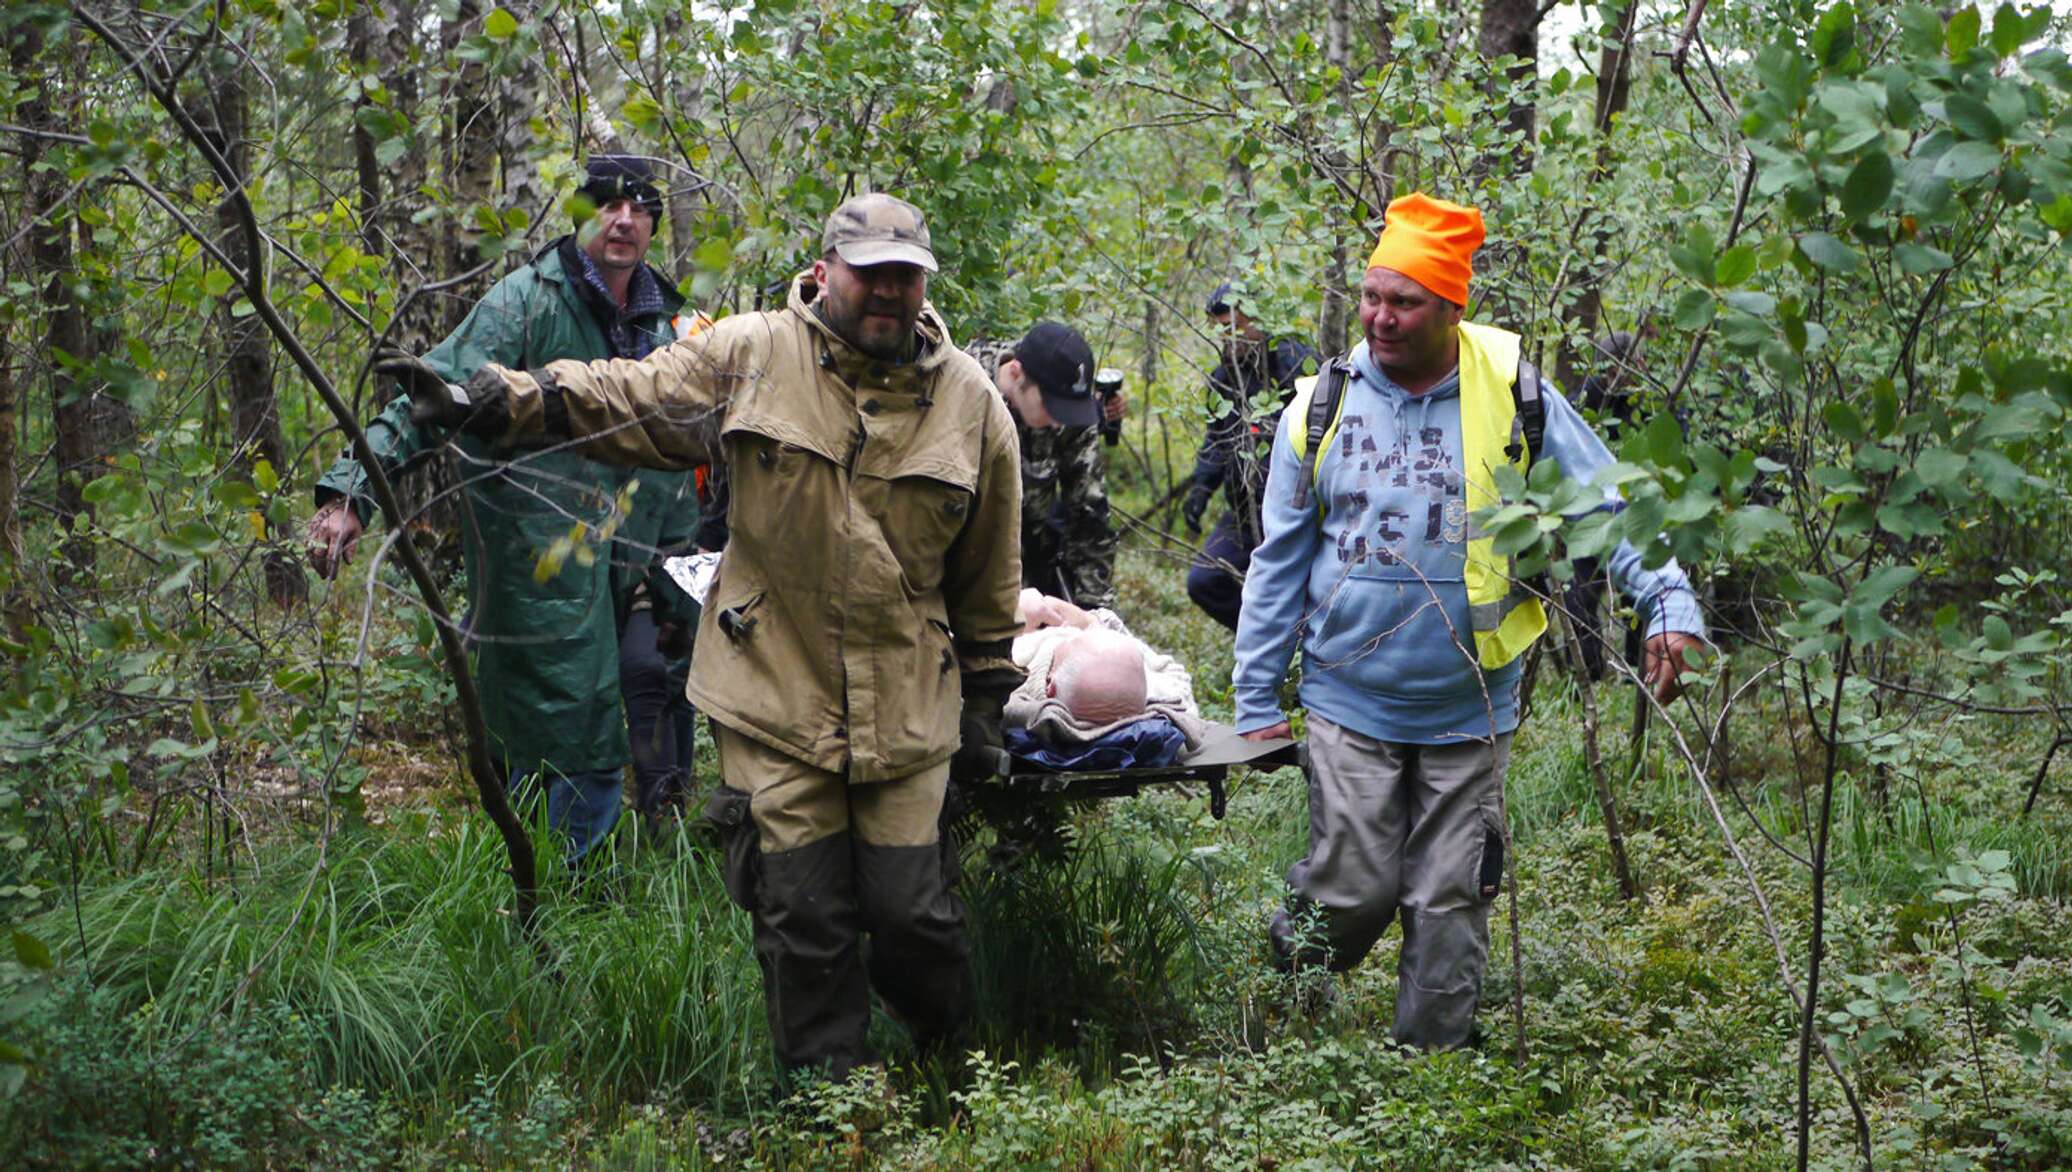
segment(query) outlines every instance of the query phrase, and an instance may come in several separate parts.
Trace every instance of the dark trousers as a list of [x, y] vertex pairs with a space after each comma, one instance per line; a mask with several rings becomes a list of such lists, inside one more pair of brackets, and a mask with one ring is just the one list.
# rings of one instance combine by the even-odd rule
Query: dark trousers
[[1190, 599], [1209, 616], [1234, 632], [1239, 620], [1244, 572], [1248, 569], [1252, 548], [1256, 543], [1249, 526], [1242, 524], [1234, 513], [1226, 512], [1217, 523], [1189, 570], [1187, 588]]
[[620, 639], [620, 682], [636, 783], [635, 809], [650, 819], [681, 812], [690, 787], [696, 711], [684, 695], [689, 660], [667, 660], [655, 649], [656, 626], [651, 610], [636, 610], [628, 616]]
[[[1577, 576], [1564, 593], [1562, 603], [1575, 623], [1578, 647], [1588, 678], [1594, 681], [1604, 679], [1606, 667], [1606, 627], [1601, 605], [1609, 584], [1607, 577], [1594, 559], [1583, 559], [1576, 563]], [[1636, 667], [1641, 666], [1642, 643], [1640, 627], [1625, 623], [1624, 649], [1628, 662]]]
[[515, 776], [507, 774], [506, 789], [525, 818], [543, 793], [547, 804], [550, 828], [566, 836], [566, 860], [574, 865], [603, 843], [617, 822], [621, 810], [623, 777], [621, 769], [580, 771], [566, 774], [550, 769]]

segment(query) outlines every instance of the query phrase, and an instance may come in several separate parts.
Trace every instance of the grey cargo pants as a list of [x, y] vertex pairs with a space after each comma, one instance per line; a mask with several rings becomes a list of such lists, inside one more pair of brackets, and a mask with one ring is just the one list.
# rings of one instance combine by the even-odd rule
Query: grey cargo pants
[[[1335, 972], [1358, 965], [1399, 912], [1403, 935], [1393, 1036], [1403, 1043], [1433, 1050], [1461, 1046], [1470, 1040], [1488, 954], [1488, 908], [1502, 884], [1505, 837], [1501, 787], [1512, 736], [1446, 745], [1406, 745], [1378, 741], [1310, 714], [1308, 725], [1310, 850], [1286, 872], [1297, 915], [1277, 914], [1270, 929], [1276, 957], [1285, 966], [1327, 964]], [[1321, 913], [1321, 932], [1300, 940], [1302, 913], [1312, 908]]]
[[755, 952], [763, 974], [767, 1016], [777, 1063], [788, 1073], [817, 1068], [838, 1081], [865, 1061], [871, 987], [924, 1048], [953, 1042], [963, 1022], [968, 995], [969, 961], [963, 906], [947, 881], [939, 822], [949, 775], [947, 762], [906, 777], [853, 785], [841, 774], [817, 769], [715, 723], [723, 783], [705, 807], [726, 838], [728, 894], [753, 916]]

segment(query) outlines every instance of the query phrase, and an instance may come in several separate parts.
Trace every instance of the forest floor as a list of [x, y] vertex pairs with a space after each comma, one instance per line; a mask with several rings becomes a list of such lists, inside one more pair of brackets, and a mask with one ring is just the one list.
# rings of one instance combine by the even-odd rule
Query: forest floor
[[[1065, 850], [1007, 861], [983, 831], [964, 850], [978, 992], [972, 1051], [963, 1065], [919, 1064], [888, 1020], [873, 1029], [887, 1062], [844, 1085], [776, 1096], [746, 922], [721, 893], [713, 848], [695, 831], [643, 842], [629, 816], [606, 881], [578, 883], [549, 866], [542, 962], [517, 940], [498, 843], [457, 786], [450, 748], [391, 719], [360, 745], [368, 814], [321, 835], [302, 819], [262, 824], [241, 870], [229, 877], [182, 862], [83, 871], [76, 894], [38, 928], [59, 952], [63, 988], [28, 1013], [29, 1039], [46, 1058], [0, 1113], [0, 1161], [34, 1165], [564, 1166], [1209, 1167], [1784, 1167], [1793, 1161], [1797, 1016], [1748, 875], [1755, 877], [1801, 985], [1810, 919], [1807, 829], [1820, 745], [1775, 688], [1757, 690], [1732, 727], [1730, 776], [1714, 786], [1748, 873], [1658, 722], [1636, 749], [1627, 742], [1628, 693], [1606, 688], [1606, 753], [1644, 900], [1620, 900], [1582, 745], [1579, 697], [1564, 672], [1543, 673], [1507, 781], [1518, 897], [1497, 900], [1479, 1049], [1427, 1057], [1390, 1043], [1396, 934], [1322, 999], [1263, 964], [1263, 928], [1305, 839], [1304, 784], [1294, 769], [1235, 776], [1227, 819], [1212, 820], [1204, 795], [1166, 792], [1072, 808]], [[2064, 1166], [2072, 1150], [2072, 794], [2060, 780], [2026, 818], [2020, 807], [2043, 740], [2017, 719], [1951, 717], [1932, 765], [1875, 771], [1852, 759], [1836, 792], [1821, 1023], [1861, 1105], [1879, 1166]], [[1119, 608], [1141, 635], [1189, 663], [1208, 716], [1229, 719], [1229, 638], [1186, 602], [1178, 560], [1127, 546]], [[1836, 1081], [1816, 1060], [1812, 1082], [1814, 1164], [1860, 1167], [1853, 1114]], [[715, 780], [701, 732], [700, 785]]]

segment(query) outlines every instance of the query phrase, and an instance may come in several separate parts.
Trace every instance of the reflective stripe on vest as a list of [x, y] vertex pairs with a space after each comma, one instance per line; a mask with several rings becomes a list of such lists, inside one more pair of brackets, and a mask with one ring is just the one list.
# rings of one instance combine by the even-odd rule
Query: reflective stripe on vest
[[[1463, 481], [1468, 515], [1501, 502], [1492, 469], [1508, 461], [1522, 473], [1532, 454], [1522, 452], [1519, 460], [1510, 462], [1504, 451], [1514, 440], [1516, 407], [1512, 389], [1522, 353], [1518, 334], [1462, 321], [1458, 331]], [[1496, 552], [1493, 539], [1471, 523], [1465, 553], [1464, 575], [1478, 659], [1484, 669], [1495, 669], [1515, 660], [1547, 629], [1547, 618], [1538, 598], [1510, 577], [1510, 559]], [[1296, 395], [1282, 417], [1298, 462], [1307, 450], [1306, 424], [1310, 400], [1320, 379], [1312, 377], [1296, 381]], [[1321, 438], [1317, 474], [1321, 480], [1323, 452], [1328, 452], [1343, 410], [1344, 392]], [[1320, 516], [1326, 503], [1319, 484], [1318, 505]]]

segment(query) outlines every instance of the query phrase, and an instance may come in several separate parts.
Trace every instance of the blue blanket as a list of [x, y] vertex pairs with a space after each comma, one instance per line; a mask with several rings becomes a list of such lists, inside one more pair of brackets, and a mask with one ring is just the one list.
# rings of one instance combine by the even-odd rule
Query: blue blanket
[[1018, 761], [1028, 762], [1043, 769], [1060, 772], [1084, 772], [1170, 766], [1184, 752], [1185, 740], [1177, 727], [1163, 717], [1153, 716], [1124, 725], [1087, 744], [1060, 747], [1040, 741], [1025, 728], [1011, 727], [1005, 730], [1006, 747]]

